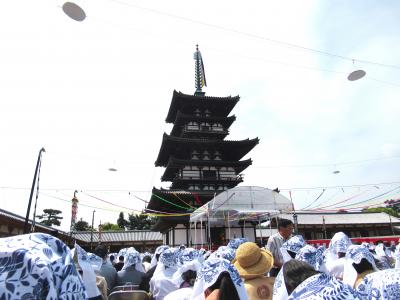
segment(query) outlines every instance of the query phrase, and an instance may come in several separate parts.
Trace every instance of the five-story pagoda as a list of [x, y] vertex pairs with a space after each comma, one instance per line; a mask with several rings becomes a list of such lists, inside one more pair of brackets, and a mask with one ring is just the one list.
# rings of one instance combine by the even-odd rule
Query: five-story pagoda
[[170, 189], [153, 189], [151, 198], [145, 211], [171, 215], [160, 217], [153, 230], [162, 232], [164, 237], [164, 243], [171, 245], [188, 244], [198, 244], [189, 228], [189, 214], [196, 208], [206, 203], [220, 192], [234, 187], [243, 181], [242, 171], [246, 169], [252, 163], [251, 159], [240, 160], [259, 142], [259, 138], [236, 141], [224, 139], [229, 133], [229, 128], [236, 118], [234, 115], [228, 116], [239, 100], [239, 96], [217, 97], [206, 96], [202, 89], [206, 84], [203, 61], [197, 46], [194, 54], [195, 64], [195, 84], [196, 90], [193, 96], [174, 91], [171, 103], [166, 119], [166, 123], [174, 123], [170, 134], [164, 133], [158, 156], [155, 163], [155, 167], [166, 167], [160, 180], [172, 182]]

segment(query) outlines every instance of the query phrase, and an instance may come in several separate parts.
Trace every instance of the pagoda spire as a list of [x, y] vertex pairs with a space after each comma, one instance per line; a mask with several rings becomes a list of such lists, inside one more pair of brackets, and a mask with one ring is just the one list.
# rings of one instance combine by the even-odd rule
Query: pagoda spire
[[203, 86], [207, 86], [206, 81], [204, 67], [204, 65], [201, 54], [198, 48], [198, 45], [196, 45], [196, 52], [194, 53], [195, 65], [195, 86], [196, 90], [194, 95], [198, 96], [202, 96], [206, 94], [202, 90]]

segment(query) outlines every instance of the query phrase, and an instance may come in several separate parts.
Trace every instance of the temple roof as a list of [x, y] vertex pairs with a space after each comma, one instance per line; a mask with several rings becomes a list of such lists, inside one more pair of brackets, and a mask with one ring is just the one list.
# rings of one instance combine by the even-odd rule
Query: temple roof
[[237, 175], [253, 163], [251, 159], [240, 161], [235, 161], [213, 160], [187, 160], [179, 159], [172, 157], [170, 157], [166, 167], [166, 169], [161, 179], [163, 181], [172, 181], [173, 177], [176, 172], [176, 170], [188, 165], [193, 166], [204, 166], [227, 167], [233, 167]]
[[175, 121], [177, 112], [185, 109], [182, 108], [189, 107], [198, 108], [202, 106], [209, 109], [213, 112], [213, 115], [224, 116], [226, 117], [232, 110], [240, 98], [239, 96], [217, 97], [190, 95], [181, 93], [174, 90], [172, 99], [168, 114], [166, 118], [166, 123], [172, 123]]
[[220, 151], [224, 159], [230, 161], [238, 161], [250, 151], [254, 147], [259, 143], [259, 138], [240, 140], [239, 141], [227, 140], [194, 139], [175, 137], [164, 133], [162, 142], [158, 156], [155, 165], [157, 167], [162, 166], [166, 167], [170, 156], [181, 153], [194, 148], [202, 150], [210, 150], [214, 149]]
[[159, 189], [153, 188], [151, 197], [149, 202], [147, 205], [145, 210], [150, 213], [154, 210], [157, 211], [173, 213], [191, 213], [196, 208], [204, 204], [210, 200], [214, 197], [214, 191], [192, 191], [194, 192], [180, 190], [164, 189]]

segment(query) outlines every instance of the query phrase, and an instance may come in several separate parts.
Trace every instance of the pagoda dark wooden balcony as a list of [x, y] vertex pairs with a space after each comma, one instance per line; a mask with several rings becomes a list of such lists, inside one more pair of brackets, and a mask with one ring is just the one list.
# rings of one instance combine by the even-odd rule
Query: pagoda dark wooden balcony
[[166, 181], [173, 181], [177, 173], [186, 166], [190, 165], [191, 166], [196, 166], [200, 168], [209, 166], [213, 166], [218, 170], [222, 167], [232, 167], [237, 175], [245, 170], [249, 166], [253, 163], [251, 159], [240, 161], [235, 161], [213, 160], [187, 160], [179, 159], [172, 157], [170, 157], [164, 173], [161, 178], [161, 181], [165, 182]]
[[204, 138], [217, 139], [223, 139], [229, 134], [229, 130], [223, 130], [225, 129], [220, 130], [209, 126], [197, 126], [197, 128], [196, 128], [189, 126], [185, 126], [182, 131], [180, 135], [180, 137], [187, 138], [195, 138], [200, 136]]
[[[177, 180], [172, 182], [170, 188], [175, 189], [182, 189], [192, 191], [194, 192], [205, 191], [203, 188], [204, 186], [208, 186], [208, 189], [206, 191], [222, 192], [223, 190], [218, 189], [218, 186], [224, 185], [228, 189], [236, 187], [239, 183], [243, 182], [243, 180], [230, 180], [226, 181], [208, 180], [196, 180], [198, 181], [190, 180]], [[194, 189], [190, 190], [190, 185], [199, 185], [199, 190]], [[215, 187], [210, 189], [210, 185]]]
[[243, 175], [238, 175], [234, 177], [222, 177], [218, 178], [214, 177], [205, 177], [199, 178], [201, 177], [182, 176], [178, 176], [172, 181], [171, 188], [176, 189], [183, 189], [188, 190], [190, 185], [207, 186], [214, 186], [215, 188], [209, 190], [217, 190], [218, 186], [223, 185], [227, 186], [228, 188], [232, 188], [236, 186], [243, 181]]

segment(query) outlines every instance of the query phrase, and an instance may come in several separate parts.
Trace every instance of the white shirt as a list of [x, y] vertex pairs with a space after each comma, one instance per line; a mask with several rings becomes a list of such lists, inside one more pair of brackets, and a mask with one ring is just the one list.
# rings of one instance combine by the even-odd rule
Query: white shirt
[[142, 263], [143, 265], [144, 271], [145, 273], [151, 268], [151, 264], [148, 262], [144, 262]]
[[269, 237], [266, 247], [272, 254], [275, 262], [280, 262], [282, 265], [284, 262], [283, 257], [281, 252], [280, 250], [282, 246], [287, 240], [286, 240], [281, 236], [279, 232]]

